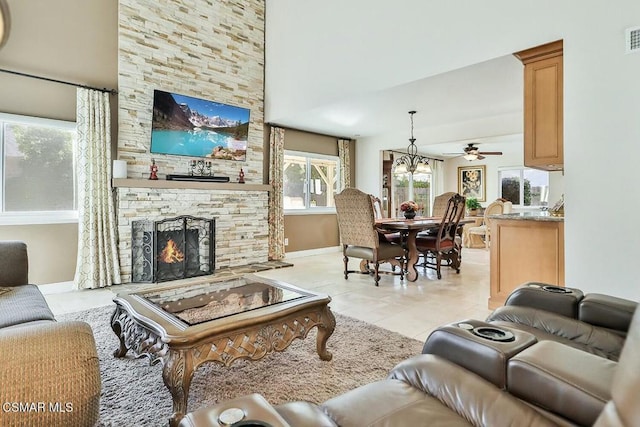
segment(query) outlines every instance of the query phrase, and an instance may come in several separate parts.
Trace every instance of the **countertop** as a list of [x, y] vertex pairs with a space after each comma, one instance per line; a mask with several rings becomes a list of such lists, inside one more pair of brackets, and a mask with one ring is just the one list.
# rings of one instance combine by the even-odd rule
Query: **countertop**
[[564, 216], [553, 216], [547, 211], [532, 211], [530, 212], [520, 212], [516, 213], [502, 214], [490, 215], [489, 217], [493, 219], [519, 220], [536, 221], [560, 222], [564, 221]]

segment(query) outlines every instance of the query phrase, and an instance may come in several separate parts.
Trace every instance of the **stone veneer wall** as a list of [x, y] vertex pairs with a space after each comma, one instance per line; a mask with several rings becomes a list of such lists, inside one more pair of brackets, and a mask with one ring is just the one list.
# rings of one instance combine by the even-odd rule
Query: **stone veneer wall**
[[119, 0], [119, 113], [118, 158], [128, 162], [128, 178], [147, 178], [152, 156], [157, 162], [160, 178], [167, 174], [187, 174], [189, 157], [150, 154], [153, 90], [157, 89], [251, 109], [246, 162], [213, 159], [213, 169], [216, 175], [225, 175], [236, 181], [240, 167], [244, 169], [246, 182], [262, 184], [264, 129], [264, 0], [230, 1], [189, 0]]
[[[268, 191], [201, 190], [197, 189], [158, 189], [118, 188], [118, 209], [120, 216], [118, 225], [120, 260], [123, 284], [131, 281], [131, 225], [133, 221], [144, 220], [154, 221], [187, 214], [207, 218], [216, 217], [215, 247], [216, 253], [216, 269], [266, 261], [268, 256]], [[185, 205], [190, 206], [187, 213]]]
[[[157, 89], [251, 109], [246, 162], [212, 159], [214, 175], [228, 175], [234, 183], [242, 166], [248, 184], [262, 184], [264, 147], [264, 0], [224, 1], [196, 0], [119, 0], [118, 106], [119, 110], [117, 158], [128, 161], [128, 178], [147, 178], [152, 156], [159, 168], [158, 175], [161, 180], [167, 174], [187, 174], [189, 157], [150, 154], [153, 90]], [[119, 188], [117, 192], [120, 259], [124, 283], [130, 280], [130, 222], [137, 219], [156, 219], [187, 214], [197, 216], [217, 217], [218, 239], [216, 267], [243, 265], [267, 260], [267, 192], [202, 190], [137, 189]], [[256, 241], [247, 246], [245, 241], [239, 240], [243, 235]]]

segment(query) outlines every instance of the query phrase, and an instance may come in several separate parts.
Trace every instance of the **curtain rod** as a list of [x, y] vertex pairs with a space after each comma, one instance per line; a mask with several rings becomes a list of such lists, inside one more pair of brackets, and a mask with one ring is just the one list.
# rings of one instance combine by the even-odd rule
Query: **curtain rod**
[[[439, 161], [444, 162], [444, 160], [443, 159], [433, 158], [428, 156], [420, 155], [421, 156], [426, 158], [429, 160]], [[386, 151], [391, 151], [392, 153], [396, 153], [406, 155], [407, 153], [408, 152], [404, 152], [395, 150], [388, 150]]]
[[118, 93], [115, 89], [99, 88], [61, 80], [54, 79], [46, 77], [29, 74], [11, 70], [4, 69], [0, 69], [0, 72], [2, 72], [16, 75], [26, 77], [58, 83], [82, 88], [96, 90], [102, 92], [110, 93], [111, 95], [115, 95]]
[[332, 138], [341, 139], [352, 141], [354, 139], [347, 137], [343, 137], [334, 135], [330, 135], [316, 132], [283, 126], [276, 123], [271, 122], [267, 122], [266, 125], [268, 126], [281, 128], [287, 130], [297, 131], [300, 132], [313, 134]]

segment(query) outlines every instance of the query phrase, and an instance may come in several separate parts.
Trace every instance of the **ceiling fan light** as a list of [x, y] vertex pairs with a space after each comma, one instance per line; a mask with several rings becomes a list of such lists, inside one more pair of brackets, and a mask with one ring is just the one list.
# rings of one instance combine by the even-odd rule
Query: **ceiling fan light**
[[477, 154], [473, 154], [469, 153], [470, 154], [466, 154], [463, 156], [466, 160], [471, 161], [475, 160], [479, 157], [478, 156]]

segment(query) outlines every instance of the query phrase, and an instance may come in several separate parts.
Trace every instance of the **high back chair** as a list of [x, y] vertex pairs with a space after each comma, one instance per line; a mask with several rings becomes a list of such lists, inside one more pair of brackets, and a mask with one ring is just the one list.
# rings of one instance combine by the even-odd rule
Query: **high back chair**
[[416, 239], [416, 245], [419, 251], [423, 254], [424, 260], [423, 266], [426, 268], [431, 268], [436, 270], [438, 279], [441, 279], [441, 266], [443, 260], [447, 260], [449, 265], [459, 273], [460, 271], [460, 264], [459, 253], [457, 248], [456, 239], [459, 239], [458, 230], [459, 222], [464, 213], [465, 205], [465, 198], [459, 194], [455, 193], [447, 202], [447, 206], [436, 234], [432, 235], [419, 235]]
[[394, 244], [380, 238], [375, 226], [375, 216], [371, 196], [357, 189], [347, 188], [335, 197], [335, 202], [341, 241], [344, 257], [344, 276], [346, 280], [349, 273], [356, 272], [355, 270], [348, 270], [348, 263], [349, 257], [359, 258], [374, 263], [374, 277], [375, 285], [378, 286], [380, 278], [379, 264], [383, 262], [396, 262], [396, 258], [400, 260], [400, 273], [388, 272], [384, 273], [400, 275], [401, 281], [404, 277], [404, 250], [400, 245]]
[[379, 197], [369, 194], [374, 211], [374, 215], [375, 219], [379, 219], [383, 218], [383, 214], [382, 203]]
[[435, 197], [434, 200], [431, 215], [433, 217], [441, 217], [445, 214], [450, 198], [458, 193], [452, 192], [446, 192]]
[[468, 234], [472, 234], [479, 235], [483, 236], [485, 244], [485, 248], [488, 249], [489, 248], [491, 220], [490, 215], [501, 214], [504, 212], [504, 203], [500, 200], [496, 200], [487, 206], [484, 213], [484, 217], [483, 224], [479, 226], [469, 228]]

